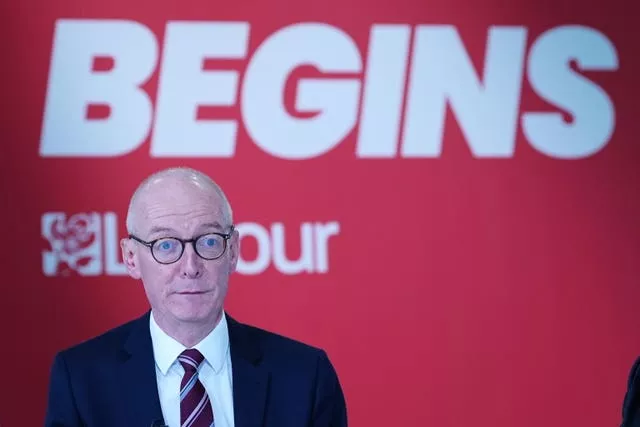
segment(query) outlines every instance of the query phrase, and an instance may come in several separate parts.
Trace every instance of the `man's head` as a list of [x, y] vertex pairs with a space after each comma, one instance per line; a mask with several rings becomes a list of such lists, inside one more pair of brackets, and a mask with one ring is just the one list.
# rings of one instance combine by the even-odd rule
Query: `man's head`
[[[132, 196], [127, 216], [127, 231], [131, 237], [122, 239], [121, 244], [124, 262], [131, 277], [142, 280], [146, 294], [155, 315], [169, 322], [187, 322], [206, 323], [216, 321], [221, 313], [227, 292], [229, 276], [235, 271], [239, 250], [239, 233], [233, 229], [232, 209], [224, 193], [216, 183], [203, 173], [187, 168], [173, 168], [157, 172], [143, 181]], [[195, 239], [201, 236], [200, 240], [182, 245], [178, 240], [166, 240], [170, 237], [185, 240]]]

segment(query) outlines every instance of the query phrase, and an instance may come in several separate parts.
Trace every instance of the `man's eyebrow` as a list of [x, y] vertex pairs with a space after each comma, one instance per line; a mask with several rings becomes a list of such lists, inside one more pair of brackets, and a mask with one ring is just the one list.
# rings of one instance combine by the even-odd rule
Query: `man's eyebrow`
[[[175, 229], [169, 227], [163, 226], [153, 226], [149, 232], [149, 236], [152, 236], [156, 234], [163, 233], [167, 233], [177, 237], [178, 233]], [[211, 228], [221, 231], [225, 228], [217, 221], [212, 221], [214, 222], [210, 222], [202, 224], [198, 227], [198, 230], [210, 230]]]
[[223, 228], [222, 225], [218, 222], [216, 221], [212, 221], [214, 222], [205, 223], [198, 227], [200, 229], [207, 229], [214, 228], [220, 230], [224, 229]]
[[167, 232], [171, 233], [175, 233], [175, 230], [171, 228], [162, 226], [154, 226], [150, 229], [149, 234], [151, 235], [159, 233], [163, 233]]

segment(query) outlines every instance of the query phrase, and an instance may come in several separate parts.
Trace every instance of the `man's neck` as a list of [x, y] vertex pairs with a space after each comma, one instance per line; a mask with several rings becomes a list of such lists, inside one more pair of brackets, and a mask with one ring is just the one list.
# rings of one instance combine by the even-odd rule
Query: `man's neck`
[[192, 348], [206, 337], [219, 323], [223, 314], [222, 309], [213, 319], [201, 322], [186, 322], [180, 321], [170, 316], [164, 315], [154, 312], [152, 314], [157, 325], [169, 336], [187, 348]]

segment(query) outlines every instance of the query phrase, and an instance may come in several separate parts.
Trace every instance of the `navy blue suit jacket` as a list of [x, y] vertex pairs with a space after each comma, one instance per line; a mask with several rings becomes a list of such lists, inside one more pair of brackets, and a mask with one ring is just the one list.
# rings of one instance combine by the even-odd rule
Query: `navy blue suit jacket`
[[624, 396], [622, 411], [622, 422], [621, 427], [640, 427], [640, 357], [637, 358], [630, 371], [627, 383], [627, 389]]
[[[152, 344], [149, 328], [149, 311], [141, 317], [69, 349], [62, 351], [55, 356], [51, 372], [45, 427], [149, 427], [155, 422], [162, 426], [162, 414], [159, 401]], [[324, 351], [258, 328], [243, 324], [228, 316], [228, 322], [232, 371], [235, 427], [347, 427], [346, 403], [336, 372]]]

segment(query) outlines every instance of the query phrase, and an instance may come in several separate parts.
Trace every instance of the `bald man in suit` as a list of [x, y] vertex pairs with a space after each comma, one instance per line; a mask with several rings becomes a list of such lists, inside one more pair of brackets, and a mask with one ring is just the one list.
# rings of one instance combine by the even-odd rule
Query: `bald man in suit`
[[240, 322], [225, 312], [224, 303], [230, 274], [235, 271], [239, 250], [239, 235], [234, 226], [231, 207], [224, 193], [209, 177], [195, 170], [181, 168], [162, 171], [149, 177], [133, 195], [127, 217], [128, 236], [121, 241], [122, 255], [129, 275], [142, 284], [152, 309], [135, 319], [56, 355], [51, 372], [49, 396], [45, 427], [143, 427], [147, 426], [194, 427], [347, 427], [346, 403], [337, 374], [325, 351], [280, 335]]

